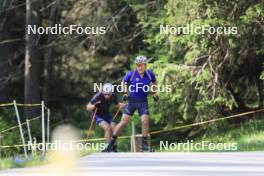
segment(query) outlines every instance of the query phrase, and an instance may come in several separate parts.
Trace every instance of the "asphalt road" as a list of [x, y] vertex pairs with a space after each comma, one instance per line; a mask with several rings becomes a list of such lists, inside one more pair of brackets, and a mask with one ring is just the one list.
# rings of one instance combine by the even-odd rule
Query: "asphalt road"
[[41, 175], [45, 176], [56, 175], [83, 176], [85, 175], [92, 176], [149, 176], [177, 176], [175, 175], [184, 176], [250, 176], [264, 176], [264, 152], [241, 152], [233, 153], [228, 153], [109, 153], [100, 153], [80, 158], [74, 162], [74, 166], [71, 164], [62, 164], [59, 173], [53, 172], [50, 165], [46, 166], [15, 169], [0, 171], [0, 176], [24, 176], [35, 175], [33, 176]]

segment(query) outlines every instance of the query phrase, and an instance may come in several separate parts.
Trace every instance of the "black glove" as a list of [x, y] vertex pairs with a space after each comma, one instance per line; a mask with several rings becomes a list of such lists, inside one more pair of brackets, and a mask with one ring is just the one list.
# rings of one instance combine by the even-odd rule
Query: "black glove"
[[159, 101], [159, 96], [157, 95], [153, 95], [153, 99], [155, 102]]
[[123, 101], [127, 101], [128, 99], [128, 94], [124, 94], [123, 97]]

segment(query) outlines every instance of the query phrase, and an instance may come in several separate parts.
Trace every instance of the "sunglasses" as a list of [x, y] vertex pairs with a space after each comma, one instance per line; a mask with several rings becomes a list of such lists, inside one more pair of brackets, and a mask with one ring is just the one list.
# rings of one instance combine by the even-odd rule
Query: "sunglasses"
[[103, 95], [107, 96], [111, 96], [113, 94], [109, 94], [105, 93]]

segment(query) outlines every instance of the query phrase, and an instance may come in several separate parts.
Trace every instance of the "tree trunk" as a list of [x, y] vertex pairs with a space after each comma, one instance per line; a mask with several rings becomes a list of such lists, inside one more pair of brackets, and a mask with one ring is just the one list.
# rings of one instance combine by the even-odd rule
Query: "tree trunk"
[[[29, 25], [33, 26], [34, 25], [38, 26], [39, 22], [39, 5], [38, 7], [39, 2], [34, 0], [26, 0], [26, 32], [25, 61], [25, 80], [24, 95], [24, 99], [25, 103], [29, 104], [34, 103], [40, 103], [40, 65], [39, 58], [38, 43], [39, 36], [36, 34], [29, 34], [27, 29]], [[25, 113], [26, 117], [30, 117], [39, 115], [40, 109], [40, 108], [33, 107], [29, 107], [25, 109]]]
[[[50, 99], [50, 83], [52, 75], [52, 68], [54, 56], [54, 46], [49, 46], [47, 50], [47, 56], [45, 57], [44, 66], [44, 75], [43, 94], [43, 98], [46, 103], [49, 103]], [[60, 0], [56, 0], [56, 2], [53, 6], [51, 10], [49, 19], [50, 23], [50, 26], [54, 26], [57, 22], [59, 17], [59, 10]], [[51, 44], [54, 40], [54, 35], [50, 34], [48, 36], [47, 42], [48, 40], [48, 44]]]

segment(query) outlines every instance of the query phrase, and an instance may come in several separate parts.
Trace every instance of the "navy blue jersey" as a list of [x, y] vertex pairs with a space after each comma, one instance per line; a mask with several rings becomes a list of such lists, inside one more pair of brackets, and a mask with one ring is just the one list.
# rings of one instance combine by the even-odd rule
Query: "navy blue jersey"
[[129, 96], [133, 97], [131, 98], [146, 99], [148, 95], [147, 89], [146, 89], [151, 83], [155, 83], [156, 81], [156, 77], [152, 71], [150, 70], [146, 70], [144, 73], [143, 77], [141, 77], [137, 70], [131, 70], [133, 71], [129, 71], [125, 76], [123, 80], [123, 82], [129, 84], [131, 91], [129, 92]]
[[98, 107], [97, 114], [97, 115], [102, 116], [106, 116], [110, 114], [109, 110], [111, 105], [113, 104], [111, 103], [118, 104], [118, 102], [117, 97], [113, 94], [110, 99], [106, 100], [104, 97], [103, 93], [99, 92], [97, 93], [96, 93], [90, 101], [91, 104], [94, 104], [100, 101], [101, 102]]

